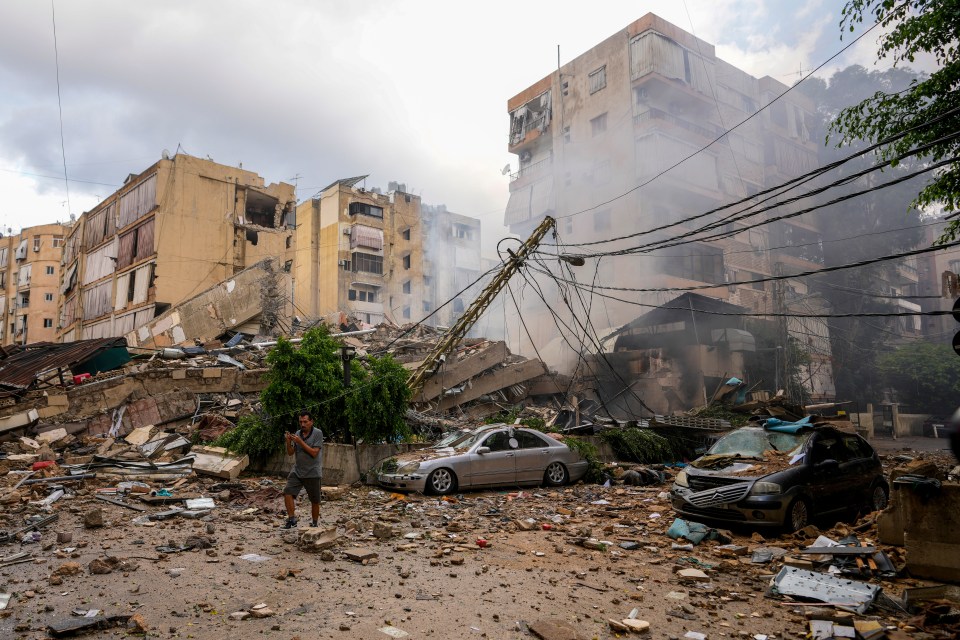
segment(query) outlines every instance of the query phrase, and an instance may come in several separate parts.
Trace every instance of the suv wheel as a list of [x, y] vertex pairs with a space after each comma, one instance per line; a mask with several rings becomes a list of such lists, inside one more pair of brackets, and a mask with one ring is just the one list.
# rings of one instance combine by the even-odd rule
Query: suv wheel
[[810, 522], [810, 509], [808, 501], [805, 498], [799, 497], [793, 500], [787, 510], [784, 523], [784, 528], [790, 532], [795, 532], [807, 526]]
[[872, 490], [869, 503], [870, 509], [873, 511], [880, 511], [886, 508], [888, 504], [888, 490], [882, 483], [876, 484]]

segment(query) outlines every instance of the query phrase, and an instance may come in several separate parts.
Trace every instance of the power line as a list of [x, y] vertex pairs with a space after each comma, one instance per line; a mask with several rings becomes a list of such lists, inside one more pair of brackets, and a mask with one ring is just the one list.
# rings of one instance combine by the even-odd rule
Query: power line
[[64, 175], [63, 175], [66, 192], [68, 216], [71, 212], [69, 186], [65, 149], [63, 126], [61, 92], [59, 74], [59, 63], [55, 13], [55, 0], [51, 0], [51, 6], [55, 60], [57, 93], [60, 131], [60, 136]]
[[[709, 289], [725, 286], [735, 286], [800, 278], [817, 274], [865, 266], [872, 264], [946, 249], [960, 245], [960, 240], [942, 245], [938, 245], [916, 249], [887, 256], [863, 260], [842, 265], [838, 265], [781, 276], [766, 276], [749, 280], [737, 281], [713, 284], [696, 285], [687, 287], [636, 288], [604, 286], [591, 286], [588, 290], [598, 290], [644, 292], [682, 292]], [[560, 279], [563, 281], [581, 287], [586, 286], [573, 280]], [[536, 269], [539, 272], [550, 277], [557, 278], [552, 272]]]

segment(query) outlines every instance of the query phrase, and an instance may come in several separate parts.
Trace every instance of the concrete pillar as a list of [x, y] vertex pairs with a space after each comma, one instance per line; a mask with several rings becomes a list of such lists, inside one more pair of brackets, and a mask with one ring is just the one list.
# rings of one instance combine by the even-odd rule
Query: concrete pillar
[[895, 439], [901, 436], [908, 436], [910, 432], [904, 432], [901, 430], [907, 427], [907, 425], [901, 425], [899, 406], [896, 402], [891, 405], [892, 422], [893, 426], [892, 425], [893, 436]]
[[874, 438], [875, 434], [874, 415], [874, 407], [872, 403], [867, 403], [865, 413], [860, 413], [861, 422], [861, 426], [866, 430], [868, 434], [867, 438], [870, 439]]

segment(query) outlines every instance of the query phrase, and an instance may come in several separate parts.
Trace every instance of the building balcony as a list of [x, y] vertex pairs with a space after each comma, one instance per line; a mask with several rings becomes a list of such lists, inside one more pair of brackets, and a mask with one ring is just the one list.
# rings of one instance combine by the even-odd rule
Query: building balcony
[[[553, 166], [553, 158], [549, 157], [534, 163], [523, 166], [516, 172], [510, 174], [511, 188], [518, 187], [536, 180], [552, 170]], [[512, 184], [519, 181], [517, 185]]]
[[649, 123], [666, 123], [672, 127], [678, 128], [695, 134], [708, 141], [716, 138], [724, 133], [721, 127], [708, 123], [698, 124], [677, 116], [661, 109], [651, 107], [633, 116], [634, 127], [639, 129], [656, 128], [656, 124], [652, 125]]

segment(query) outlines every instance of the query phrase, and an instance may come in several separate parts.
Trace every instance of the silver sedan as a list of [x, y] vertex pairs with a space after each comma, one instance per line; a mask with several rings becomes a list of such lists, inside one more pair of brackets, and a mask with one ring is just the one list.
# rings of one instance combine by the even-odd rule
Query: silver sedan
[[464, 431], [433, 446], [399, 455], [387, 465], [382, 465], [377, 480], [382, 487], [393, 490], [428, 492], [444, 495], [459, 489], [504, 486], [541, 485], [559, 486], [580, 480], [587, 472], [588, 462], [560, 441], [534, 430], [501, 424]]

